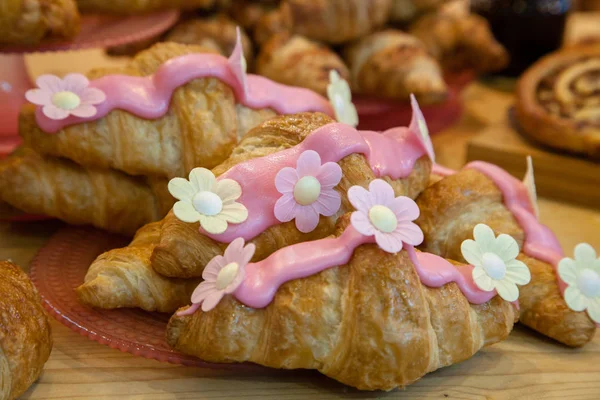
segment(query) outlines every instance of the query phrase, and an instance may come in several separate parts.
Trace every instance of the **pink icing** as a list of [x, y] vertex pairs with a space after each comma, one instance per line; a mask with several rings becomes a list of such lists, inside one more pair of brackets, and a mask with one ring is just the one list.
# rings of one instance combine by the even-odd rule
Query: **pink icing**
[[456, 171], [438, 164], [434, 163], [432, 166], [432, 174], [437, 175], [442, 177], [446, 177], [452, 175], [456, 173]]
[[307, 89], [292, 87], [276, 83], [264, 77], [253, 75], [247, 75], [247, 88], [246, 92], [231, 67], [227, 58], [216, 54], [198, 54], [185, 55], [169, 60], [159, 67], [154, 75], [143, 77], [120, 75], [110, 75], [91, 81], [89, 86], [102, 90], [107, 96], [106, 101], [96, 106], [97, 112], [94, 116], [86, 118], [71, 116], [62, 120], [53, 120], [44, 115], [40, 106], [36, 111], [36, 120], [39, 127], [47, 133], [55, 133], [68, 126], [100, 119], [113, 110], [118, 109], [127, 111], [142, 118], [155, 119], [162, 117], [168, 111], [171, 98], [177, 88], [197, 78], [214, 77], [230, 86], [239, 102], [248, 107], [255, 109], [270, 108], [281, 114], [289, 114], [312, 111], [321, 111], [333, 117], [334, 113], [330, 103], [323, 97]]
[[[292, 280], [304, 278], [316, 274], [329, 268], [346, 264], [350, 261], [354, 251], [360, 245], [374, 242], [374, 238], [361, 235], [350, 225], [340, 237], [302, 243], [286, 247], [274, 253], [269, 257], [261, 262], [248, 264], [245, 271], [245, 279], [233, 294], [241, 303], [254, 308], [262, 308], [267, 306], [273, 299], [279, 287], [283, 284]], [[455, 282], [468, 300], [474, 304], [481, 304], [495, 296], [495, 292], [482, 292], [474, 283], [471, 276], [472, 266], [465, 266], [458, 269], [450, 263], [439, 257], [425, 253], [416, 254], [413, 246], [405, 245], [404, 248], [409, 252], [409, 256], [423, 284], [433, 287], [439, 287], [450, 282]]]
[[313, 150], [319, 153], [322, 163], [339, 161], [350, 154], [359, 153], [365, 155], [376, 177], [388, 176], [395, 180], [408, 176], [419, 158], [427, 153], [417, 134], [404, 127], [391, 129], [383, 133], [368, 131], [359, 131], [349, 125], [338, 123], [331, 123], [314, 131], [302, 142], [296, 146], [267, 156], [255, 159], [236, 165], [223, 174], [217, 179], [233, 179], [242, 186], [242, 195], [238, 201], [248, 208], [248, 219], [239, 225], [230, 225], [225, 233], [215, 235], [201, 230], [203, 234], [221, 242], [228, 243], [239, 237], [250, 240], [269, 227], [280, 223], [274, 215], [275, 202], [282, 196], [275, 187], [275, 177], [283, 167], [295, 167], [299, 156], [305, 151]]
[[558, 274], [558, 264], [564, 255], [558, 240], [552, 231], [546, 226], [539, 222], [535, 214], [525, 185], [498, 166], [480, 161], [476, 161], [468, 164], [465, 168], [472, 168], [482, 173], [492, 180], [503, 194], [504, 203], [511, 212], [525, 233], [525, 242], [523, 248], [524, 253], [529, 256], [545, 262], [553, 266], [555, 270], [560, 291], [564, 296], [564, 291], [567, 286], [562, 280]]

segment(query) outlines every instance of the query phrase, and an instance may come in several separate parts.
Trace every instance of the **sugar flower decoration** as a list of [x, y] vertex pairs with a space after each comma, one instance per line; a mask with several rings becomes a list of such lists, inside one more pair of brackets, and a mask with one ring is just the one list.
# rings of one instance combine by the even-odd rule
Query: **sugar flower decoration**
[[244, 95], [246, 93], [247, 89], [246, 73], [247, 69], [247, 63], [243, 52], [240, 29], [241, 28], [237, 27], [236, 32], [236, 43], [233, 51], [231, 55], [228, 60], [231, 70], [242, 87]]
[[472, 274], [475, 284], [484, 291], [491, 291], [495, 289], [502, 298], [507, 301], [516, 301], [520, 295], [517, 285], [526, 285], [531, 279], [530, 271], [524, 263], [516, 259], [519, 253], [519, 247], [517, 243], [511, 236], [504, 234], [495, 237], [494, 233], [490, 227], [484, 224], [477, 224], [473, 230], [474, 240], [469, 239], [464, 241], [461, 246], [462, 255], [468, 263], [474, 266]]
[[190, 315], [194, 313], [200, 306], [204, 312], [210, 311], [220, 302], [224, 295], [233, 293], [243, 281], [245, 277], [245, 268], [252, 258], [255, 252], [255, 244], [249, 244], [246, 246], [243, 238], [236, 238], [226, 249], [223, 256], [216, 256], [209, 262], [203, 272], [202, 277], [204, 279], [194, 291], [191, 297], [192, 306], [182, 312], [178, 313], [179, 316]]
[[176, 217], [184, 222], [193, 223], [199, 221], [202, 228], [210, 234], [221, 234], [227, 229], [228, 223], [238, 224], [244, 222], [248, 216], [247, 208], [242, 204], [235, 201], [242, 195], [242, 189], [238, 182], [230, 179], [222, 179], [218, 181], [210, 170], [203, 168], [194, 168], [189, 175], [189, 181], [182, 178], [173, 178], [168, 185], [168, 190], [178, 200], [173, 207], [173, 211]]
[[280, 170], [275, 179], [275, 187], [283, 196], [277, 200], [274, 210], [275, 217], [281, 222], [288, 222], [295, 218], [295, 223], [298, 230], [305, 233], [313, 231], [317, 227], [319, 220], [319, 215], [331, 216], [339, 211], [341, 204], [341, 197], [333, 188], [341, 181], [342, 171], [339, 165], [333, 162], [321, 163], [321, 159], [318, 153], [310, 149], [302, 153], [297, 161], [296, 168], [286, 167]]
[[529, 198], [535, 213], [535, 214], [539, 219], [539, 209], [537, 201], [537, 197], [535, 180], [534, 175], [533, 165], [531, 156], [527, 156], [527, 168], [526, 173], [524, 177], [523, 182], [527, 190]]
[[423, 232], [413, 221], [418, 218], [420, 212], [418, 207], [412, 199], [403, 196], [395, 197], [393, 188], [385, 181], [378, 179], [371, 182], [368, 191], [360, 186], [352, 186], [348, 192], [348, 198], [357, 211], [353, 212], [351, 216], [351, 224], [361, 234], [367, 236], [375, 236], [376, 242], [380, 248], [389, 253], [396, 253], [402, 250], [403, 243], [415, 246], [421, 244], [423, 240]]
[[576, 246], [574, 252], [575, 259], [567, 258], [563, 258], [558, 265], [558, 272], [561, 279], [568, 285], [564, 293], [564, 298], [569, 308], [575, 311], [582, 311], [586, 310], [591, 319], [596, 323], [600, 323], [600, 259], [597, 258], [597, 254], [593, 247], [585, 243], [581, 243]]
[[356, 108], [352, 102], [351, 93], [349, 86], [346, 80], [342, 79], [336, 70], [330, 70], [330, 82], [327, 88], [327, 92], [329, 100], [333, 107], [336, 118], [339, 122], [347, 124], [356, 127], [358, 124], [358, 116]]
[[37, 78], [36, 83], [38, 88], [28, 90], [25, 94], [26, 99], [30, 102], [42, 107], [42, 111], [44, 115], [51, 119], [58, 120], [64, 119], [71, 115], [78, 117], [85, 118], [94, 116], [97, 112], [95, 105], [105, 102], [106, 96], [100, 89], [89, 87], [89, 81], [84, 75], [78, 74], [68, 74], [62, 79], [53, 75], [42, 75]]
[[412, 93], [410, 96], [412, 111], [412, 115], [411, 122], [409, 126], [409, 130], [415, 132], [431, 161], [435, 163], [435, 153], [431, 139], [426, 121], [417, 101], [414, 95]]

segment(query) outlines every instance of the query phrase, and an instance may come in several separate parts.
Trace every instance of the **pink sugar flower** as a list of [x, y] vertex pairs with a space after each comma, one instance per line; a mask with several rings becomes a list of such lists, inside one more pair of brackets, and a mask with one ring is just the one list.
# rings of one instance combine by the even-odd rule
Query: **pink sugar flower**
[[193, 305], [187, 309], [176, 314], [180, 316], [191, 315], [201, 306], [202, 311], [206, 312], [211, 310], [220, 302], [224, 295], [233, 293], [243, 281], [245, 277], [245, 268], [252, 258], [255, 252], [255, 244], [249, 244], [246, 246], [243, 238], [238, 238], [231, 242], [225, 251], [223, 256], [216, 256], [209, 262], [203, 272], [202, 277], [204, 279], [194, 291], [191, 297]]
[[288, 222], [295, 218], [295, 224], [299, 231], [306, 233], [313, 231], [317, 227], [319, 220], [319, 215], [331, 216], [337, 213], [341, 205], [341, 197], [333, 188], [340, 183], [342, 175], [341, 167], [336, 163], [330, 162], [321, 165], [321, 159], [318, 153], [312, 150], [307, 150], [301, 154], [298, 159], [296, 168], [286, 167], [280, 170], [275, 179], [276, 188], [283, 196], [277, 200], [274, 210], [275, 217], [282, 222]]
[[89, 81], [84, 75], [78, 74], [68, 74], [62, 79], [53, 75], [42, 75], [35, 80], [38, 88], [29, 90], [26, 92], [25, 96], [28, 101], [42, 107], [42, 111], [48, 118], [56, 120], [61, 120], [66, 118], [70, 115], [83, 118], [91, 117], [95, 115], [97, 111], [95, 105], [104, 102], [106, 98], [105, 94], [100, 89], [89, 87]]
[[415, 246], [421, 244], [424, 238], [423, 233], [419, 227], [412, 221], [418, 218], [420, 212], [416, 203], [410, 198], [403, 196], [395, 197], [393, 189], [388, 183], [380, 179], [376, 179], [370, 183], [368, 191], [362, 187], [358, 186], [351, 187], [348, 192], [348, 198], [357, 211], [353, 212], [351, 216], [351, 224], [361, 234], [367, 236], [375, 236], [376, 242], [381, 249], [390, 253], [396, 253], [402, 250], [403, 243]]
[[410, 125], [409, 126], [409, 130], [415, 132], [431, 161], [435, 163], [435, 154], [433, 146], [425, 118], [414, 95], [412, 94], [410, 95], [412, 111], [413, 112]]

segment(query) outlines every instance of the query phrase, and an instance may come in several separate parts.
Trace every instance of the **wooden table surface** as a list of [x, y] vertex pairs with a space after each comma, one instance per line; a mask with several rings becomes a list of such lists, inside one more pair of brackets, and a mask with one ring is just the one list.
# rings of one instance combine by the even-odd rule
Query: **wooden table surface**
[[[53, 321], [54, 350], [39, 381], [25, 394], [24, 399], [215, 399], [334, 399], [357, 398], [414, 399], [600, 399], [600, 334], [583, 349], [572, 350], [553, 342], [519, 325], [506, 341], [483, 350], [467, 361], [432, 373], [403, 390], [369, 393], [353, 390], [312, 371], [278, 371], [263, 369], [248, 371], [201, 369], [175, 366], [137, 357], [111, 349], [81, 336]], [[435, 136], [434, 141], [440, 163], [456, 169], [463, 164], [466, 141], [487, 126], [505, 118], [506, 107], [512, 102], [511, 95], [475, 82], [464, 91], [465, 114], [457, 125]], [[600, 212], [540, 198], [541, 219], [555, 231], [568, 254], [578, 242], [586, 241], [600, 250]], [[9, 258], [26, 268], [36, 252], [61, 225], [57, 222], [40, 223], [0, 224], [0, 259]]]

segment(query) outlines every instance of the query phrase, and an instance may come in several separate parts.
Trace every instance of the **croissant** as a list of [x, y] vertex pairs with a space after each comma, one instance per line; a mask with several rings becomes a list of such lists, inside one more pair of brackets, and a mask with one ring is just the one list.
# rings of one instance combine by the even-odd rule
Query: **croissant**
[[505, 204], [503, 193], [492, 179], [475, 168], [466, 168], [439, 181], [422, 192], [416, 201], [422, 213], [416, 223], [423, 229], [425, 237], [422, 249], [441, 256], [457, 260], [464, 260], [461, 250], [461, 243], [466, 239], [472, 238], [472, 232], [475, 225], [481, 223], [488, 225], [497, 234], [503, 233], [512, 236], [519, 245], [522, 254], [517, 258], [527, 265], [531, 273], [531, 281], [528, 285], [521, 287], [520, 302], [520, 321], [529, 327], [568, 346], [579, 347], [590, 341], [593, 337], [596, 329], [595, 325], [585, 312], [577, 312], [570, 310], [561, 295], [553, 265], [525, 254], [524, 243], [526, 238], [524, 230]]
[[271, 37], [263, 46], [257, 59], [256, 72], [271, 79], [288, 85], [305, 87], [323, 95], [327, 95], [327, 87], [330, 81], [328, 73], [332, 70], [336, 70], [342, 78], [347, 80], [349, 76], [347, 67], [337, 54], [330, 48], [300, 36], [286, 33], [281, 33]]
[[77, 296], [81, 302], [87, 305], [106, 309], [123, 308], [140, 308], [147, 311], [172, 312], [188, 301], [189, 297], [199, 281], [193, 279], [185, 280], [166, 278], [156, 273], [150, 266], [150, 255], [159, 238], [161, 222], [155, 222], [142, 227], [136, 234], [132, 242], [126, 248], [114, 249], [101, 255], [92, 263], [85, 277], [83, 284], [76, 289]]
[[249, 0], [236, 0], [228, 10], [228, 12], [237, 24], [244, 29], [249, 32], [253, 30], [260, 19], [268, 12], [277, 8], [277, 1], [263, 0], [259, 1]]
[[49, 320], [42, 306], [39, 294], [25, 273], [18, 266], [6, 261], [0, 261], [0, 268], [0, 316], [0, 399], [12, 400], [22, 395], [37, 379], [50, 355], [53, 344]]
[[26, 212], [46, 215], [58, 218], [72, 224], [91, 224], [99, 228], [131, 236], [141, 225], [158, 220], [166, 214], [174, 202], [167, 190], [167, 180], [163, 178], [132, 177], [116, 170], [88, 169], [80, 166], [68, 160], [41, 156], [29, 149], [24, 149], [9, 157], [0, 164], [0, 198], [12, 205]]
[[274, 35], [278, 33], [291, 31], [291, 21], [288, 20], [289, 15], [281, 11], [281, 9], [274, 9], [261, 16], [254, 28], [253, 37], [257, 45], [261, 46]]
[[392, 0], [373, 0], [369, 1], [357, 0], [283, 0], [281, 6], [282, 13], [286, 14], [285, 18], [291, 22], [294, 33], [316, 40], [333, 44], [338, 44], [350, 41], [361, 37], [384, 25], [390, 16]]
[[[159, 241], [154, 250], [152, 257], [152, 266], [161, 275], [182, 278], [200, 276], [206, 264], [217, 254], [221, 254], [226, 245], [206, 236], [198, 234], [199, 223], [192, 224], [181, 221], [170, 212], [164, 219]], [[219, 176], [231, 168], [246, 161], [266, 156], [297, 145], [318, 128], [334, 121], [321, 113], [305, 113], [288, 116], [279, 116], [266, 121], [248, 133], [225, 162], [213, 170], [214, 176]], [[261, 260], [280, 248], [293, 244], [322, 238], [332, 233], [337, 219], [342, 214], [352, 208], [346, 197], [347, 189], [354, 185], [367, 186], [375, 177], [365, 157], [359, 154], [351, 154], [338, 162], [344, 175], [336, 189], [340, 194], [342, 199], [340, 211], [331, 217], [321, 216], [317, 227], [310, 233], [301, 233], [292, 221], [272, 226], [261, 233], [251, 241], [257, 247], [253, 260]], [[385, 177], [392, 185], [396, 194], [414, 198], [425, 188], [428, 182], [431, 164], [427, 156], [418, 159], [408, 177], [395, 180]]]
[[391, 21], [398, 22], [408, 22], [414, 19], [416, 16], [425, 12], [433, 11], [445, 3], [449, 3], [449, 0], [392, 0], [392, 8], [390, 18]]
[[68, 39], [73, 37], [79, 32], [80, 24], [79, 14], [74, 0], [3, 0], [0, 4], [0, 45], [38, 45], [42, 40], [53, 39]]
[[425, 45], [430, 54], [440, 61], [445, 68], [452, 70], [461, 70], [467, 68], [472, 68], [479, 72], [488, 72], [502, 69], [508, 64], [509, 58], [508, 52], [504, 48], [494, 37], [487, 21], [482, 17], [474, 14], [462, 15], [456, 15], [441, 12], [424, 15], [410, 26], [409, 32], [420, 39]]
[[417, 38], [397, 30], [386, 30], [368, 35], [344, 48], [344, 58], [350, 69], [352, 87], [354, 91], [365, 94], [400, 99], [407, 99], [412, 92], [422, 103], [434, 103], [442, 101], [447, 96], [447, 89], [439, 65], [427, 52], [426, 48]]
[[188, 9], [209, 8], [214, 5], [215, 0], [129, 0], [125, 1], [121, 0], [77, 0], [77, 4], [80, 10], [84, 12], [94, 12], [120, 14], [135, 14], [173, 8], [176, 9]]
[[248, 361], [274, 368], [293, 369], [314, 369], [345, 384], [364, 390], [387, 390], [408, 385], [431, 371], [468, 359], [483, 347], [500, 341], [508, 336], [517, 318], [516, 307], [496, 296], [481, 305], [471, 305], [454, 282], [437, 288], [430, 288], [422, 284], [407, 251], [394, 254], [386, 253], [371, 243], [357, 247], [347, 265], [335, 266], [309, 277], [292, 280], [279, 287], [271, 303], [264, 308], [250, 308], [227, 294], [212, 310], [205, 312], [197, 311], [191, 315], [174, 315], [167, 326], [167, 341], [175, 349], [210, 362], [228, 363]]

